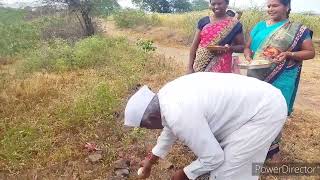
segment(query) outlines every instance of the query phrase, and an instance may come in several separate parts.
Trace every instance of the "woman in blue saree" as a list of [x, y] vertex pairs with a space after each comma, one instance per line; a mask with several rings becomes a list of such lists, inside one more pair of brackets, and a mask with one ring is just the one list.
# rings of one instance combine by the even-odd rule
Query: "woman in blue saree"
[[[267, 59], [272, 62], [272, 66], [268, 68], [256, 70], [251, 70], [248, 72], [248, 76], [255, 77], [271, 84], [280, 89], [286, 100], [288, 108], [288, 116], [292, 112], [296, 94], [299, 83], [300, 75], [303, 61], [314, 58], [315, 52], [312, 42], [312, 31], [300, 23], [291, 22], [288, 18], [289, 18], [291, 4], [290, 0], [268, 0], [267, 7], [268, 5], [268, 14], [270, 18], [269, 20], [259, 22], [252, 30], [244, 51], [245, 58], [249, 61], [256, 59]], [[279, 158], [279, 142], [281, 138], [280, 134], [270, 148], [268, 155], [269, 159], [276, 154], [275, 159]]]

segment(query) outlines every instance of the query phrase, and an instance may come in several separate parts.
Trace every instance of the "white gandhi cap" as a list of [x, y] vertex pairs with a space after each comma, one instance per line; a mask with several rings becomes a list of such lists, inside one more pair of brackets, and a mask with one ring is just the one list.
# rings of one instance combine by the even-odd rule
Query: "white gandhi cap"
[[139, 127], [144, 113], [147, 107], [155, 95], [147, 86], [144, 86], [138, 90], [129, 100], [126, 106], [125, 111], [124, 118], [125, 120], [124, 125], [134, 127]]

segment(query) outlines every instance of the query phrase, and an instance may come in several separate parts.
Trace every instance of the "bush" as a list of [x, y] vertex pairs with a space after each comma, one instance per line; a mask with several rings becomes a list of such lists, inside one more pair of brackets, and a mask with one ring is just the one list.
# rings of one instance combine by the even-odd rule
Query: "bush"
[[250, 11], [246, 11], [241, 17], [241, 20], [240, 20], [243, 25], [243, 29], [246, 36], [256, 24], [260, 21], [266, 18], [266, 14], [263, 12], [259, 10], [254, 9]]
[[160, 21], [161, 24], [168, 27], [175, 29], [177, 29], [184, 33], [184, 35], [189, 36], [193, 35], [193, 34], [195, 31], [196, 25], [198, 20], [203, 17], [208, 15], [209, 14], [207, 11], [204, 11], [200, 12], [192, 12], [188, 13], [170, 14], [158, 14]]
[[155, 43], [151, 40], [138, 40], [137, 44], [136, 42], [137, 46], [138, 46], [146, 52], [153, 51], [157, 50], [155, 49], [157, 48], [153, 46], [153, 43]]
[[36, 29], [31, 25], [27, 23], [19, 24], [6, 25], [0, 23], [0, 37], [1, 35], [0, 42], [0, 55], [1, 57], [10, 56], [16, 55], [16, 54], [24, 52], [28, 50], [36, 47], [39, 40], [38, 33]]
[[0, 8], [0, 37], [1, 35], [0, 42], [0, 57], [14, 56], [19, 53], [24, 52], [30, 49], [35, 48], [40, 39], [39, 38], [39, 32], [35, 26], [31, 23], [23, 21], [24, 12], [15, 10], [7, 9]]
[[43, 42], [40, 47], [29, 52], [26, 57], [23, 61], [22, 68], [23, 72], [30, 72], [42, 70], [42, 69], [48, 71], [63, 71], [67, 70], [71, 68], [73, 64], [73, 56], [74, 56], [73, 52], [73, 48], [67, 43], [64, 40], [58, 39], [54, 40], [50, 41], [52, 42]]
[[137, 48], [130, 47], [126, 40], [122, 39], [108, 39], [98, 36], [93, 36], [79, 41], [74, 45], [70, 45], [64, 40], [60, 39], [56, 39], [49, 42], [43, 42], [40, 48], [34, 50], [29, 53], [26, 58], [22, 64], [22, 68], [23, 72], [31, 72], [44, 70], [50, 72], [61, 72], [74, 69], [82, 68], [101, 67], [107, 65], [119, 65], [122, 61], [130, 59], [132, 54], [143, 59], [145, 56], [143, 52]]
[[[183, 33], [184, 36], [189, 39], [193, 36], [196, 29], [196, 26], [199, 19], [205, 16], [212, 15], [212, 12], [205, 10], [206, 11], [184, 13], [180, 13], [172, 14], [173, 13], [164, 14], [154, 13], [150, 15], [146, 13], [143, 17], [143, 19], [152, 19], [152, 17], [156, 17], [154, 21], [148, 23], [150, 24], [166, 26], [167, 27], [178, 30]], [[243, 25], [245, 35], [246, 34], [251, 31], [252, 27], [258, 22], [267, 18], [267, 14], [262, 9], [256, 8], [252, 8], [247, 10], [243, 13], [240, 21]], [[320, 32], [320, 24], [315, 22], [320, 22], [320, 16], [313, 16], [294, 13], [290, 15], [290, 19], [295, 22], [300, 22], [307, 26], [315, 32]], [[124, 21], [128, 18], [128, 22], [130, 18], [135, 19], [133, 15], [127, 15], [127, 18], [124, 14], [120, 21]], [[137, 17], [135, 25], [144, 21], [139, 19], [139, 22]], [[319, 34], [315, 34], [316, 37], [319, 37]], [[130, 14], [134, 14], [134, 12], [130, 12]], [[125, 27], [132, 27], [130, 26], [122, 26]]]
[[21, 10], [6, 8], [1, 8], [0, 6], [0, 22], [4, 24], [14, 24], [23, 22], [25, 14], [26, 14], [25, 11]]
[[147, 15], [142, 11], [131, 10], [127, 9], [128, 10], [124, 10], [116, 12], [113, 16], [117, 26], [121, 28], [131, 28], [142, 25], [147, 25], [145, 26], [152, 25], [156, 25], [160, 23], [160, 21], [157, 15]]
[[72, 43], [76, 42], [76, 41], [85, 37], [84, 29], [81, 26], [75, 14], [70, 14], [60, 12], [62, 13], [54, 16], [46, 16], [41, 18], [36, 21], [40, 30], [41, 30], [40, 37], [41, 35], [41, 39], [46, 41], [49, 40], [56, 38], [60, 38]]
[[78, 40], [84, 38], [83, 29], [74, 15], [69, 15], [65, 13], [61, 12], [54, 15], [41, 17], [27, 21], [23, 18], [27, 15], [24, 11], [2, 8], [0, 8], [0, 51], [0, 57], [13, 57], [19, 55], [26, 56], [24, 53], [29, 51], [33, 49], [36, 49], [40, 46], [48, 46], [46, 41], [53, 41], [57, 38], [66, 40], [69, 43], [74, 43]]
[[290, 19], [291, 19], [295, 22], [300, 22], [302, 23], [309, 28], [314, 32], [314, 36], [318, 37], [319, 39], [320, 35], [319, 33], [320, 31], [320, 17], [319, 15], [315, 16], [299, 14], [292, 14], [291, 16], [290, 14]]

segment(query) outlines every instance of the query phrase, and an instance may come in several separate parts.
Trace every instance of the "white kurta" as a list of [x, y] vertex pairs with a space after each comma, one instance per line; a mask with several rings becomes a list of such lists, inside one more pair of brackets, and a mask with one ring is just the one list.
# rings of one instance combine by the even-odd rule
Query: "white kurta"
[[211, 73], [201, 72], [181, 77], [165, 85], [158, 93], [164, 128], [152, 152], [159, 157], [164, 158], [177, 138], [192, 150], [198, 158], [198, 159], [183, 169], [189, 179], [195, 179], [204, 173], [211, 172], [211, 179], [236, 180], [242, 180], [258, 179], [258, 176], [251, 176], [251, 164], [254, 162], [264, 162], [269, 147], [282, 128], [286, 118], [287, 110], [287, 106], [285, 100], [280, 91], [271, 85], [256, 79], [234, 74]]

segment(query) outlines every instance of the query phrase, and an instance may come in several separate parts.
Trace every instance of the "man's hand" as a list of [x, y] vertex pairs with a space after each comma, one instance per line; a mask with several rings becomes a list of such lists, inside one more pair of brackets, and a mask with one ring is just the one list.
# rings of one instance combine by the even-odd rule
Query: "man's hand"
[[149, 177], [151, 173], [152, 165], [152, 164], [149, 159], [146, 158], [146, 159], [141, 162], [140, 165], [143, 169], [141, 174], [139, 176], [140, 179], [145, 179]]
[[140, 164], [140, 167], [144, 167], [143, 168], [141, 175], [139, 175], [140, 180], [141, 179], [145, 179], [149, 177], [151, 173], [152, 166], [158, 162], [159, 158], [160, 157], [156, 157], [158, 156], [152, 154], [151, 152]]
[[188, 178], [182, 169], [181, 169], [177, 171], [176, 171], [171, 180], [190, 180]]

